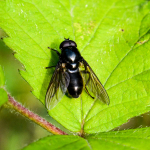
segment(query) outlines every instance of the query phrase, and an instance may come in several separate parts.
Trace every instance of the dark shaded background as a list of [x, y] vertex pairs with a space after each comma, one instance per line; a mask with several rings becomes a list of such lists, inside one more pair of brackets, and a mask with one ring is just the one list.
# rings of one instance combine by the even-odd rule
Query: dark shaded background
[[[28, 83], [21, 77], [18, 71], [18, 69], [24, 69], [22, 64], [12, 55], [13, 51], [6, 46], [3, 41], [4, 40], [0, 40], [0, 64], [2, 67], [4, 71], [5, 77], [5, 82], [7, 91], [19, 102], [34, 112], [47, 119], [47, 120], [55, 125], [60, 127], [56, 122], [49, 117], [46, 110], [44, 105], [37, 99], [36, 99], [30, 91], [32, 90]], [[7, 109], [2, 107], [0, 110], [0, 150], [14, 150], [19, 149], [32, 142], [36, 140], [45, 136], [50, 135], [50, 133], [46, 131], [46, 130], [39, 126], [22, 116], [18, 113], [12, 110]], [[148, 113], [141, 116], [130, 119], [127, 123], [115, 129], [116, 130], [120, 130], [149, 126], [150, 124], [150, 118], [149, 113]], [[0, 37], [2, 37], [6, 36], [4, 32], [0, 29]]]

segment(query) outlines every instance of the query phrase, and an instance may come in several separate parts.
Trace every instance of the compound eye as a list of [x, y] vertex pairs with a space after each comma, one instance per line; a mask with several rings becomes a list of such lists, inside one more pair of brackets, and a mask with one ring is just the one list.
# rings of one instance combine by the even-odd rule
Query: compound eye
[[63, 48], [72, 46], [73, 47], [77, 47], [77, 44], [73, 41], [68, 39], [64, 39], [66, 40], [64, 41], [60, 44], [60, 49], [64, 49]]
[[69, 44], [71, 45], [69, 46], [77, 47], [77, 44], [73, 41], [70, 40]]

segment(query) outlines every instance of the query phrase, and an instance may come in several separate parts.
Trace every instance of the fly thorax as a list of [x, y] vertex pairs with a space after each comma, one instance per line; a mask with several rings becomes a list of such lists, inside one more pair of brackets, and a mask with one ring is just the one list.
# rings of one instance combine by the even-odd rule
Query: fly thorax
[[79, 69], [77, 68], [75, 69], [67, 69], [68, 73], [72, 73], [71, 74], [79, 72]]
[[72, 47], [68, 47], [70, 48], [67, 48], [63, 50], [61, 55], [63, 59], [67, 62], [73, 63], [77, 62], [80, 58], [80, 56], [79, 52], [75, 49], [72, 48]]
[[71, 70], [75, 70], [79, 67], [79, 63], [78, 62], [76, 63], [67, 63], [66, 68], [70, 69]]

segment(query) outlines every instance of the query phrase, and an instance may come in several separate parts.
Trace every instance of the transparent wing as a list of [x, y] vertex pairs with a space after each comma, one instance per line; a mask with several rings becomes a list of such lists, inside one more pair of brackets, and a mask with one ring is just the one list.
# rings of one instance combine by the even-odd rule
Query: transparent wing
[[63, 71], [63, 68], [62, 68], [60, 63], [58, 63], [56, 67], [50, 82], [49, 86], [47, 90], [45, 101], [47, 109], [49, 110], [56, 106], [56, 105], [61, 99], [66, 92], [67, 90], [67, 88], [69, 84], [70, 78], [68, 74], [68, 73]]
[[106, 91], [101, 83], [95, 74], [92, 69], [87, 62], [83, 59], [83, 62], [85, 69], [84, 71], [81, 71], [81, 74], [83, 78], [85, 85], [85, 89], [86, 87], [87, 92], [92, 92], [92, 95], [93, 93], [95, 99], [98, 99], [104, 103], [106, 103], [108, 106], [110, 102], [109, 97]]

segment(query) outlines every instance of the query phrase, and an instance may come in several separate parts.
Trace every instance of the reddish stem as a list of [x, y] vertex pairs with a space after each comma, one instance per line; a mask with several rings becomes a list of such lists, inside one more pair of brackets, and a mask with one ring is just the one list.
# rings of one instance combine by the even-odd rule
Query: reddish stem
[[9, 94], [8, 96], [8, 105], [9, 105], [21, 114], [31, 120], [39, 125], [48, 131], [54, 134], [59, 135], [67, 135], [66, 133], [61, 130], [50, 123], [36, 114], [32, 112], [26, 108], [24, 107], [19, 103], [13, 99]]

